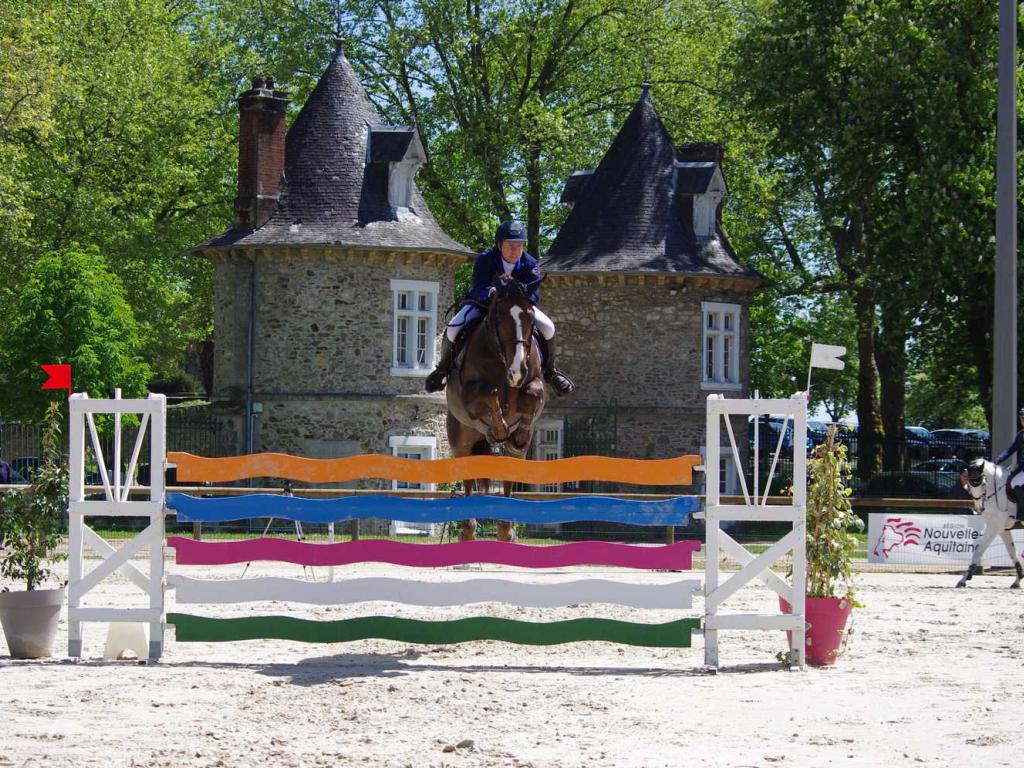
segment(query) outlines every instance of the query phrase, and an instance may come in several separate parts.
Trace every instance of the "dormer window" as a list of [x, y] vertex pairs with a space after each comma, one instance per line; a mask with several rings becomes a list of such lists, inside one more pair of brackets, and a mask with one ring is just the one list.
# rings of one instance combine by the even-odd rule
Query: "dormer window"
[[684, 213], [691, 222], [695, 236], [699, 239], [710, 239], [715, 237], [719, 206], [727, 190], [720, 166], [717, 162], [704, 161], [702, 162], [676, 162], [674, 168], [674, 190], [684, 208]]
[[573, 172], [567, 180], [561, 195], [560, 201], [573, 207], [576, 203], [585, 193], [594, 175], [594, 170], [578, 170]]
[[369, 132], [367, 146], [367, 163], [387, 167], [387, 196], [392, 215], [398, 218], [405, 214], [413, 214], [412, 201], [413, 179], [418, 168], [425, 160], [425, 154], [416, 129], [408, 126], [371, 126]]

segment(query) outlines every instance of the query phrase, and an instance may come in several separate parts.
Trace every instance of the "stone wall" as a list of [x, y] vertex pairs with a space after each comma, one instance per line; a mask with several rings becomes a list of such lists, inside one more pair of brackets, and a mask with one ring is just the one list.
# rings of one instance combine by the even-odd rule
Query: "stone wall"
[[[256, 317], [254, 343], [254, 388], [256, 401], [285, 393], [379, 396], [421, 393], [424, 376], [391, 376], [394, 320], [391, 279], [401, 279], [438, 282], [439, 286], [435, 339], [443, 324], [443, 312], [454, 300], [454, 274], [459, 258], [428, 254], [385, 254], [344, 250], [286, 248], [253, 252], [256, 274]], [[216, 258], [215, 341], [214, 393], [217, 399], [236, 399], [245, 389], [246, 338], [249, 319], [249, 277], [251, 266], [246, 257], [233, 256]]]
[[570, 397], [550, 401], [545, 415], [553, 417], [590, 411], [613, 414], [616, 421], [616, 454], [622, 457], [656, 458], [698, 453], [704, 444], [706, 397], [724, 391], [702, 388], [702, 301], [740, 304], [740, 388], [723, 392], [730, 397], [746, 397], [749, 387], [750, 363], [749, 303], [751, 286], [718, 280], [687, 277], [619, 275], [584, 276], [552, 275], [543, 285], [542, 306], [556, 321], [560, 366], [576, 381], [578, 390]]
[[392, 376], [394, 319], [391, 279], [430, 281], [440, 284], [436, 310], [435, 345], [444, 324], [444, 312], [454, 299], [454, 273], [461, 259], [443, 255], [360, 252], [348, 250], [283, 248], [274, 250], [255, 250], [243, 255], [215, 254], [215, 338], [214, 399], [220, 403], [220, 413], [237, 428], [244, 453], [247, 334], [249, 320], [251, 259], [255, 260], [256, 288], [256, 318], [253, 350], [254, 450], [278, 451], [323, 458], [361, 453], [387, 453], [390, 435], [430, 435], [438, 437], [438, 456], [447, 455], [443, 397], [422, 395], [425, 375]]
[[727, 392], [729, 396], [744, 397], [749, 379], [749, 291], [722, 281], [625, 275], [577, 277], [552, 276], [544, 284], [541, 305], [557, 322], [560, 363], [579, 385], [573, 404], [579, 406], [619, 405], [664, 407], [699, 406], [702, 413], [706, 396], [721, 390], [702, 389], [702, 301], [735, 303], [742, 306], [740, 334], [740, 379], [744, 388]]

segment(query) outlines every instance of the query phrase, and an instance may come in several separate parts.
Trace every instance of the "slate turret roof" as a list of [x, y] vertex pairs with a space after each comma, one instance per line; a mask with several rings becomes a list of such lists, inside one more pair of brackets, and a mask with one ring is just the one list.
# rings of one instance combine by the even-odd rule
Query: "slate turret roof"
[[383, 126], [380, 116], [366, 95], [340, 45], [334, 57], [288, 131], [285, 149], [285, 171], [279, 203], [267, 223], [255, 230], [230, 229], [193, 250], [233, 246], [334, 245], [371, 249], [446, 252], [469, 257], [473, 252], [444, 233], [431, 214], [417, 186], [413, 183], [409, 201], [410, 212], [396, 215], [388, 204], [387, 162], [404, 153], [411, 143], [420, 141], [411, 128], [396, 131], [372, 148], [376, 156], [368, 156], [367, 140], [371, 128]]
[[759, 272], [740, 264], [719, 225], [713, 238], [695, 238], [691, 217], [684, 213], [682, 195], [702, 192], [707, 186], [717, 163], [678, 174], [677, 163], [682, 160], [652, 104], [646, 88], [598, 166], [591, 175], [569, 177], [562, 199], [575, 205], [541, 263], [551, 273], [690, 273], [766, 281]]

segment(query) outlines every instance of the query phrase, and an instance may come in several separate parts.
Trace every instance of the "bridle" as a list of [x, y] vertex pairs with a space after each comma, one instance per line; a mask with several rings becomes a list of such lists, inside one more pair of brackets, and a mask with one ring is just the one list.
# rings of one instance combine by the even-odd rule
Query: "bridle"
[[[493, 297], [484, 321], [486, 336], [489, 345], [502, 362], [503, 368], [507, 371], [510, 366], [510, 364], [504, 350], [497, 321], [492, 319], [492, 315], [497, 315], [497, 297]], [[512, 342], [514, 346], [524, 346], [531, 342], [533, 328], [531, 327], [529, 334], [523, 334], [527, 338], [522, 339], [518, 339]]]
[[970, 469], [965, 470], [970, 488], [981, 488], [981, 496], [976, 496], [968, 490], [972, 497], [976, 513], [980, 514], [984, 511], [985, 503], [989, 499], [994, 498], [998, 507], [998, 497], [999, 487], [995, 480], [995, 473], [993, 473], [993, 480], [995, 487], [992, 493], [987, 493], [988, 478], [988, 474], [983, 465], [981, 465], [981, 470], [978, 476], [977, 482], [974, 481]]

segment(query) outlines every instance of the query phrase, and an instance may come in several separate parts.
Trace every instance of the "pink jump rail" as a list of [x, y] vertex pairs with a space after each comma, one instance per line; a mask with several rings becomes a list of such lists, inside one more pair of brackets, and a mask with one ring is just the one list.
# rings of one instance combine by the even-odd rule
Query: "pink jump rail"
[[176, 549], [176, 563], [183, 565], [220, 565], [259, 561], [275, 561], [307, 566], [336, 566], [366, 562], [376, 562], [413, 567], [440, 567], [476, 563], [496, 564], [529, 568], [553, 568], [583, 565], [596, 565], [655, 570], [691, 570], [693, 553], [700, 550], [700, 541], [682, 541], [669, 545], [650, 547], [594, 541], [577, 542], [561, 545], [536, 547], [496, 541], [477, 541], [430, 545], [377, 540], [366, 540], [328, 544], [316, 544], [273, 538], [220, 542], [202, 542], [184, 537], [168, 537], [167, 544]]

